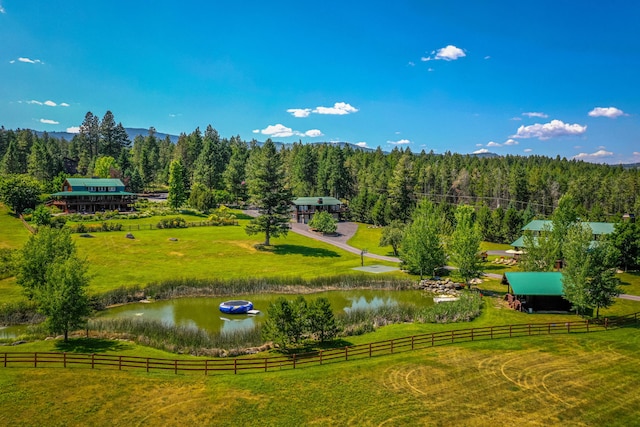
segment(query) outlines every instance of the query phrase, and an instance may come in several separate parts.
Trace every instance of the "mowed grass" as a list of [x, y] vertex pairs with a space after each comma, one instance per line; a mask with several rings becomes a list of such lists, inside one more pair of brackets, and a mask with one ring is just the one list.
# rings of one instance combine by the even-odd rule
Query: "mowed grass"
[[31, 234], [24, 226], [21, 221], [14, 216], [6, 206], [0, 203], [0, 248], [17, 249], [21, 248], [28, 239]]
[[122, 286], [143, 285], [153, 282], [177, 278], [215, 278], [230, 279], [244, 277], [299, 277], [307, 279], [319, 276], [327, 276], [356, 273], [352, 268], [360, 266], [360, 258], [356, 255], [341, 250], [331, 245], [301, 236], [291, 232], [284, 238], [272, 239], [273, 249], [259, 250], [253, 246], [263, 240], [263, 236], [248, 236], [244, 230], [244, 219], [239, 226], [209, 227], [198, 227], [182, 229], [145, 230], [132, 232], [135, 239], [125, 238], [126, 232], [93, 233], [91, 238], [73, 235], [80, 255], [87, 257], [92, 278], [90, 291], [101, 292]]
[[384, 246], [380, 247], [379, 244], [382, 233], [382, 227], [375, 227], [368, 224], [358, 223], [358, 228], [354, 236], [347, 242], [349, 245], [359, 249], [367, 249], [368, 252], [385, 256], [394, 256], [393, 251], [391, 246]]
[[[603, 332], [470, 342], [378, 357], [284, 371], [216, 375], [156, 373], [110, 370], [47, 368], [0, 368], [0, 417], [5, 425], [235, 425], [288, 426], [310, 425], [327, 426], [440, 425], [503, 426], [520, 425], [592, 425], [623, 426], [636, 425], [640, 415], [640, 391], [637, 386], [640, 376], [640, 335], [635, 327]], [[116, 353], [159, 356], [129, 343], [120, 343]], [[24, 351], [46, 351], [48, 342], [22, 346]]]

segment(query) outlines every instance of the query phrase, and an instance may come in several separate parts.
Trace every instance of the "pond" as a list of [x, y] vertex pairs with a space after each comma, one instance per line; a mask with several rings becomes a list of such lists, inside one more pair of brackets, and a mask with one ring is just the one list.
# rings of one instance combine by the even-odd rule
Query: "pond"
[[[144, 319], [161, 321], [169, 325], [175, 325], [202, 329], [212, 333], [224, 333], [250, 329], [257, 324], [264, 322], [269, 305], [282, 295], [278, 294], [244, 295], [240, 298], [252, 301], [255, 309], [260, 310], [260, 314], [254, 316], [246, 314], [225, 314], [220, 312], [218, 307], [221, 302], [231, 299], [230, 297], [210, 297], [184, 298], [146, 303], [138, 303], [115, 307], [100, 313], [99, 318], [123, 318], [136, 317]], [[305, 295], [305, 299], [309, 302], [320, 297], [328, 298], [335, 313], [357, 309], [378, 308], [386, 305], [409, 304], [425, 307], [433, 304], [433, 296], [419, 291], [412, 291], [350, 290], [351, 291], [331, 291]], [[283, 295], [290, 300], [294, 300], [298, 295]]]

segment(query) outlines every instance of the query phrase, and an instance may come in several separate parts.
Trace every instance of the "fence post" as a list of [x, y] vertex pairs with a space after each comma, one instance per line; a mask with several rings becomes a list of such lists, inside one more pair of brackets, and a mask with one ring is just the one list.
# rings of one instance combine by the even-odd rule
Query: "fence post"
[[147, 358], [146, 361], [146, 371], [148, 374], [149, 370], [149, 358]]
[[570, 333], [570, 326], [571, 322], [567, 322], [567, 333]]
[[66, 352], [63, 352], [63, 367], [65, 368], [67, 367], [66, 358]]
[[434, 333], [431, 333], [431, 344], [433, 348], [434, 345]]
[[34, 367], [37, 367], [37, 352], [35, 352], [34, 355]]
[[208, 360], [209, 362], [208, 358], [206, 361], [205, 359], [205, 376], [209, 375], [208, 374]]
[[345, 346], [345, 360], [348, 360], [348, 346]]
[[391, 340], [390, 346], [390, 350], [391, 354], [393, 354], [394, 342], [394, 340]]
[[264, 368], [265, 372], [267, 372], [268, 366], [268, 361], [266, 357], [264, 360]]
[[119, 358], [119, 370], [122, 370], [122, 355], [120, 355]]
[[5, 351], [4, 356], [4, 366], [6, 369], [7, 365], [7, 354]]
[[94, 369], [95, 361], [95, 353], [92, 353], [92, 364], [91, 362], [92, 369]]
[[606, 331], [608, 328], [608, 318], [605, 318], [605, 323], [604, 321], [605, 329]]
[[372, 344], [370, 341], [369, 346], [369, 356], [371, 359], [372, 355]]
[[471, 331], [471, 341], [474, 341], [474, 328], [472, 328]]
[[531, 324], [528, 324], [528, 335], [531, 336]]
[[[234, 374], [237, 374], [237, 358], [234, 358]], [[295, 360], [295, 354], [294, 356], [294, 362]], [[295, 361], [294, 363], [294, 368], [295, 366]]]
[[322, 365], [322, 358], [323, 352], [324, 351], [320, 350], [319, 355], [319, 364]]
[[588, 333], [589, 331], [589, 319], [586, 319], [586, 327]]
[[493, 326], [491, 326], [490, 329], [490, 338], [493, 339]]
[[174, 359], [174, 374], [176, 374], [177, 376], [178, 370], [178, 360], [176, 359]]
[[414, 338], [416, 337], [412, 336], [411, 339], [411, 349], [414, 350]]
[[451, 333], [451, 342], [453, 343], [455, 342], [454, 335], [454, 330], [452, 330]]

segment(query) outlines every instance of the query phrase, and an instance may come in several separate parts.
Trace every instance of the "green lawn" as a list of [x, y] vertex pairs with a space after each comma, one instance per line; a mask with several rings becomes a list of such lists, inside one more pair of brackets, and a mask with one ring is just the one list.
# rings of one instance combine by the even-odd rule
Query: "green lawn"
[[382, 227], [375, 227], [368, 224], [358, 223], [358, 229], [356, 233], [347, 243], [351, 246], [361, 249], [367, 249], [368, 252], [385, 256], [394, 256], [391, 246], [386, 246], [380, 247], [379, 244], [382, 232]]
[[[337, 425], [470, 425], [479, 426], [544, 425], [623, 426], [636, 425], [640, 414], [640, 373], [637, 368], [640, 361], [640, 335], [635, 327], [604, 332], [470, 342], [349, 362], [343, 362], [283, 371], [216, 375], [156, 373], [110, 370], [47, 368], [0, 368], [0, 417], [6, 425], [240, 425], [257, 424], [262, 426]], [[99, 352], [173, 358], [177, 357], [125, 342], [100, 343]], [[12, 351], [42, 351], [59, 350], [55, 343], [48, 341], [9, 348]]]
[[14, 216], [5, 205], [0, 203], [0, 249], [5, 248], [16, 249], [21, 248], [24, 243], [28, 240], [30, 233], [24, 226], [21, 221]]

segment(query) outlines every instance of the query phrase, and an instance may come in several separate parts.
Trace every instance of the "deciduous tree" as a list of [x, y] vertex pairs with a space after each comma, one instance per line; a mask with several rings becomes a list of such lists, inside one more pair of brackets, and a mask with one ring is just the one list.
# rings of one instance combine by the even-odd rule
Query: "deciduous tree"
[[448, 243], [449, 254], [453, 262], [458, 268], [457, 272], [469, 287], [471, 279], [480, 277], [482, 273], [481, 260], [478, 255], [482, 238], [478, 225], [474, 223], [473, 216], [474, 211], [471, 206], [463, 205], [459, 205], [455, 212], [456, 225], [454, 230]]

